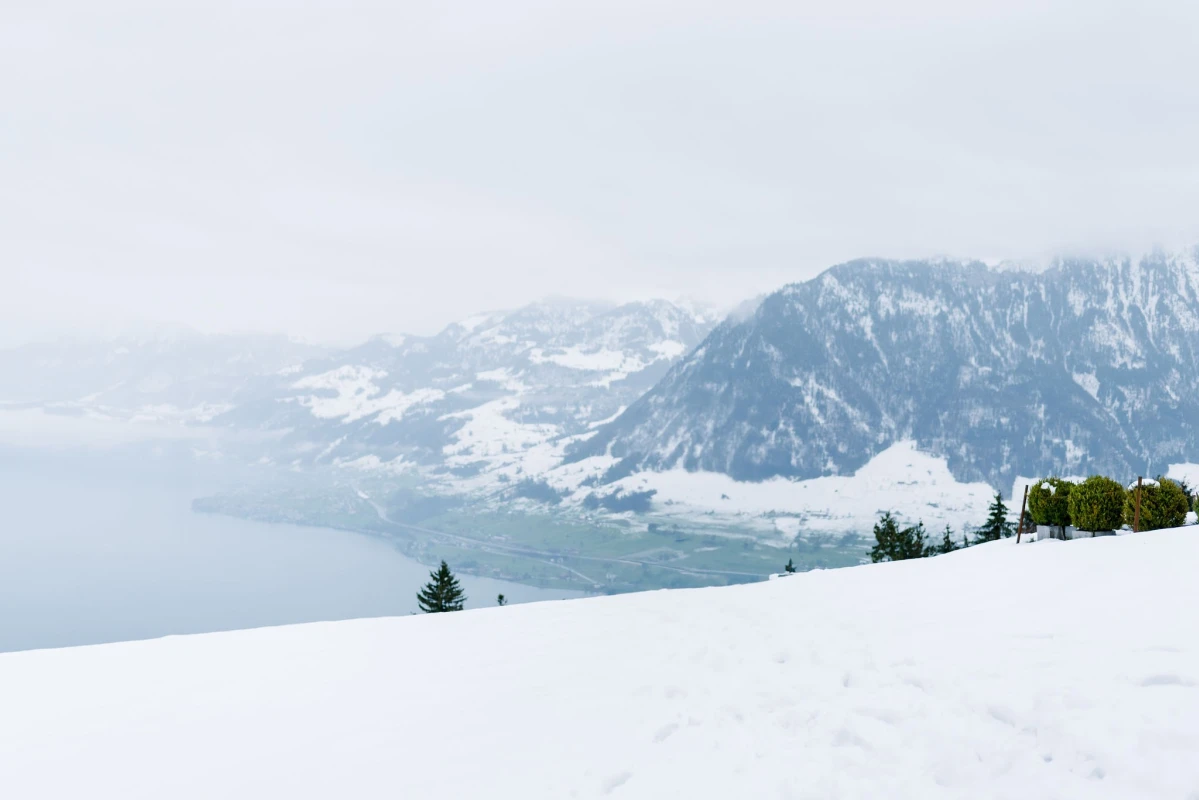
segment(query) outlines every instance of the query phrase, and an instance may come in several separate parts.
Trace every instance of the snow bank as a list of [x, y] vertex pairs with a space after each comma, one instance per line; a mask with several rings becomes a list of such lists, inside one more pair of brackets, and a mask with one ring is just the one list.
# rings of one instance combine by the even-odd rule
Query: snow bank
[[0, 784], [8, 797], [231, 798], [736, 798], [1053, 798], [1190, 800], [1199, 784], [1199, 584], [1193, 578], [1199, 538], [1191, 529], [1071, 542], [993, 543], [935, 559], [805, 574], [751, 586], [651, 593], [418, 617], [317, 624], [0, 656]]

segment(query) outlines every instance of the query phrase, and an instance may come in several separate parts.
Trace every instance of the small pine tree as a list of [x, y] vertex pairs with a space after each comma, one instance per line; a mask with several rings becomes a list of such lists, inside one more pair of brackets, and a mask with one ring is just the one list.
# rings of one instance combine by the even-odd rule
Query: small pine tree
[[988, 509], [988, 517], [986, 522], [976, 531], [977, 537], [976, 541], [981, 542], [993, 541], [1013, 535], [1013, 526], [1007, 518], [1008, 510], [1000, 492], [996, 492], [994, 499]]
[[871, 551], [871, 562], [897, 561], [924, 557], [932, 553], [932, 549], [928, 545], [922, 521], [916, 525], [901, 529], [892, 514], [888, 510], [874, 527], [876, 542]]
[[796, 568], [793, 563], [793, 559], [789, 558], [788, 562], [784, 567], [784, 571], [787, 573], [796, 573]]
[[884, 513], [879, 522], [875, 524], [873, 530], [876, 541], [871, 550], [871, 561], [875, 563], [890, 560], [891, 553], [895, 550], [895, 543], [899, 533], [898, 524], [889, 511]]
[[497, 605], [501, 607], [505, 606], [507, 604], [507, 600], [504, 594], [501, 593], [497, 595]]
[[439, 569], [430, 573], [430, 580], [417, 595], [419, 609], [426, 613], [435, 613], [457, 611], [461, 611], [466, 598], [456, 578], [450, 570], [446, 562], [442, 559]]
[[943, 533], [943, 538], [941, 543], [936, 549], [937, 554], [945, 554], [959, 549], [957, 544], [952, 537], [952, 528], [947, 524]]

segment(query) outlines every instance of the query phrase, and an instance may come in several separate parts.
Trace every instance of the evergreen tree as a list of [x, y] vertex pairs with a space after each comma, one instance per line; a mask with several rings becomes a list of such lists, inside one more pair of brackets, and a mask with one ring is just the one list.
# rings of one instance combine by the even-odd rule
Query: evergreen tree
[[504, 594], [501, 593], [497, 595], [497, 605], [501, 607], [507, 604], [507, 600]]
[[442, 559], [439, 569], [430, 573], [430, 580], [417, 595], [419, 608], [426, 613], [435, 613], [457, 611], [461, 611], [466, 598], [456, 578], [450, 570], [446, 562]]
[[1188, 503], [1188, 510], [1194, 510], [1196, 492], [1189, 484], [1185, 478], [1175, 481], [1183, 491]]
[[1026, 510], [1019, 526], [1019, 529], [1025, 533], [1036, 532], [1036, 524], [1032, 517], [1030, 512]]
[[922, 522], [916, 525], [901, 529], [892, 514], [888, 510], [874, 527], [875, 543], [871, 550], [871, 558], [872, 562], [895, 561], [925, 557], [934, 551], [929, 547]]
[[783, 570], [787, 573], [795, 573], [796, 569], [791, 558], [790, 557], [788, 561]]
[[1007, 519], [1008, 510], [1000, 492], [996, 492], [994, 499], [988, 509], [988, 517], [986, 523], [976, 530], [977, 537], [976, 541], [981, 542], [992, 541], [1012, 536], [1014, 531], [1012, 524]]
[[957, 543], [953, 540], [951, 527], [947, 524], [944, 531], [942, 541], [936, 549], [937, 553], [942, 554], [952, 552], [959, 549]]

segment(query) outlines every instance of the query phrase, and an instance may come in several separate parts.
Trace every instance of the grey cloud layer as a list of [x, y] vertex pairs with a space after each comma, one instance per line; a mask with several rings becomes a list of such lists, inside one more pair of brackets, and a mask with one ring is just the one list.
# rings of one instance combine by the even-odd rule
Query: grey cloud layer
[[722, 302], [764, 291], [859, 254], [915, 256], [941, 252], [1007, 258], [1076, 247], [1139, 247], [1199, 240], [1199, 84], [1199, 12], [1192, 3], [1021, 2], [848, 4], [623, 2], [586, 5], [519, 1], [503, 3], [316, 4], [301, 11], [280, 3], [206, 4], [27, 4], [0, 13], [0, 271], [0, 342], [139, 321], [176, 321], [208, 329], [280, 329], [314, 338], [352, 339], [380, 329], [427, 331], [480, 308], [514, 305], [547, 293], [618, 297], [689, 294]]

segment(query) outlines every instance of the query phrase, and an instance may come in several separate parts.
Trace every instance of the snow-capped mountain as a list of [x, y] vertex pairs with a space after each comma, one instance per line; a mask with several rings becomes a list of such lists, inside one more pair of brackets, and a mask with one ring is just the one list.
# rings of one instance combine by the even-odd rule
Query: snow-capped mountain
[[523, 473], [530, 457], [545, 469], [558, 459], [565, 438], [586, 432], [614, 416], [653, 385], [712, 328], [713, 320], [662, 300], [614, 306], [555, 299], [507, 313], [483, 315], [451, 325], [434, 337], [385, 336], [279, 374], [272, 392], [245, 401], [218, 422], [287, 431], [279, 446], [279, 459], [304, 463], [357, 463], [361, 466], [419, 467], [462, 481], [484, 472], [514, 478]]
[[1169, 464], [1199, 457], [1199, 263], [1196, 252], [1170, 256], [1159, 252], [1140, 259], [1063, 260], [1041, 273], [990, 269], [980, 263], [864, 260], [848, 263], [768, 296], [747, 320], [728, 319], [650, 391], [589, 440], [571, 446], [570, 461], [604, 456], [621, 461], [605, 473], [609, 481], [642, 471], [681, 469], [721, 473], [742, 480], [849, 475], [895, 444], [912, 440], [921, 451], [944, 457], [957, 481], [984, 481], [1006, 489], [1018, 475], [1107, 473], [1119, 476], [1164, 472]]
[[659, 300], [616, 305], [553, 298], [512, 311], [483, 314], [451, 325], [435, 336], [381, 335], [353, 348], [334, 350], [298, 344], [283, 337], [209, 336], [186, 332], [102, 342], [31, 345], [0, 353], [0, 373], [5, 375], [0, 404], [85, 414], [132, 422], [148, 421], [196, 424], [269, 434], [254, 438], [241, 455], [286, 466], [345, 464], [386, 469], [417, 469], [426, 477], [468, 487], [474, 476], [508, 480], [556, 464], [567, 441], [611, 418], [647, 390], [710, 331], [716, 319], [706, 312]]
[[1046, 474], [1151, 475], [1199, 463], [1199, 261], [1193, 252], [1136, 259], [1067, 260], [1033, 271], [968, 262], [860, 260], [750, 303], [714, 328], [714, 317], [661, 300], [617, 306], [558, 299], [466, 319], [432, 336], [382, 335], [351, 349], [321, 350], [270, 337], [181, 337], [88, 347], [31, 347], [0, 354], [6, 381], [0, 400], [133, 420], [173, 421], [254, 433], [205, 447], [242, 459], [291, 469], [332, 466], [418, 478], [422, 491], [528, 502], [586, 516], [635, 510], [646, 524], [738, 531], [790, 541], [816, 531], [836, 535], [866, 531], [882, 509], [957, 529], [976, 523], [993, 487], [1008, 492], [1023, 479]]

